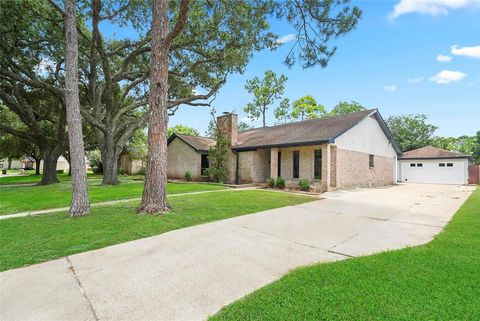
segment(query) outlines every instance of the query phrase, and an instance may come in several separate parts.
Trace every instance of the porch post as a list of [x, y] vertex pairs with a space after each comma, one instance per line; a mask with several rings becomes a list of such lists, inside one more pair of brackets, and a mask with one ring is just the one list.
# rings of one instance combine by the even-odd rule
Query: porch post
[[321, 185], [322, 183], [322, 189], [324, 192], [329, 191], [331, 183], [331, 144], [327, 144], [323, 146], [322, 151], [322, 180]]
[[278, 170], [277, 172], [278, 166], [278, 148], [273, 148], [271, 149], [270, 162], [270, 178], [275, 179], [277, 178]]

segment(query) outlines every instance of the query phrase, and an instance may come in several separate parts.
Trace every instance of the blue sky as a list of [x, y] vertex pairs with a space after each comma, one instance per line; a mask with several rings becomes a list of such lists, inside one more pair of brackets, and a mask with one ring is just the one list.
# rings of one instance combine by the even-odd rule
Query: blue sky
[[[438, 127], [437, 135], [448, 136], [473, 135], [480, 127], [480, 48], [464, 48], [480, 46], [480, 1], [458, 0], [399, 0], [395, 1], [354, 1], [363, 11], [363, 17], [355, 30], [334, 43], [339, 46], [336, 54], [325, 69], [317, 67], [305, 70], [298, 66], [288, 69], [282, 62], [292, 43], [286, 43], [280, 50], [258, 52], [251, 61], [243, 75], [231, 75], [226, 84], [217, 95], [213, 105], [218, 112], [235, 111], [243, 121], [247, 120], [243, 108], [252, 99], [244, 88], [245, 81], [255, 76], [261, 76], [265, 70], [270, 69], [289, 77], [284, 96], [293, 99], [310, 94], [329, 109], [340, 101], [356, 101], [370, 108], [378, 108], [385, 119], [391, 115], [422, 113], [427, 114], [429, 121]], [[183, 124], [196, 128], [204, 135], [210, 116], [208, 108], [183, 106], [170, 119], [170, 125]], [[284, 23], [272, 21], [272, 29], [281, 36], [291, 34], [292, 30]], [[268, 112], [267, 124], [274, 125], [273, 105]], [[392, 17], [397, 4], [397, 17]], [[255, 120], [251, 125], [257, 126], [261, 123]], [[456, 50], [452, 54], [452, 47], [456, 45]], [[437, 60], [438, 55], [447, 56], [438, 58], [444, 62]]]
[[[235, 74], [228, 77], [226, 85], [221, 88], [212, 105], [218, 113], [234, 111], [239, 115], [239, 119], [256, 127], [261, 125], [260, 120], [250, 121], [242, 110], [253, 98], [244, 88], [246, 80], [256, 76], [262, 77], [264, 71], [270, 69], [289, 78], [284, 97], [294, 100], [305, 95], [311, 95], [329, 110], [340, 101], [356, 101], [369, 108], [378, 108], [385, 119], [392, 115], [422, 113], [427, 115], [429, 122], [437, 126], [436, 135], [447, 136], [474, 135], [480, 128], [480, 0], [353, 0], [352, 4], [360, 7], [364, 13], [355, 30], [332, 43], [339, 47], [325, 70], [318, 67], [303, 70], [299, 65], [289, 69], [282, 63], [293, 42], [287, 42], [275, 51], [264, 51], [256, 53], [248, 65], [244, 74]], [[169, 126], [183, 124], [196, 128], [203, 135], [211, 118], [209, 107], [182, 106], [170, 119]], [[120, 38], [135, 37], [136, 33], [132, 28], [105, 26], [105, 32], [111, 36]], [[272, 31], [283, 37], [293, 36], [293, 30], [284, 22], [272, 19]], [[273, 106], [268, 110], [267, 125], [274, 125]]]

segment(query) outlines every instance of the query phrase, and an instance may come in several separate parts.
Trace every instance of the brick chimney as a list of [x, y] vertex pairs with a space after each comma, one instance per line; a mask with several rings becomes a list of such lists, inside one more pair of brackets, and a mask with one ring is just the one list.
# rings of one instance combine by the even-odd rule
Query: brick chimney
[[230, 140], [231, 145], [236, 145], [237, 143], [238, 130], [237, 123], [237, 118], [238, 118], [237, 114], [231, 113], [224, 113], [224, 114], [218, 117], [217, 118], [217, 125], [221, 134], [222, 135], [226, 137]]

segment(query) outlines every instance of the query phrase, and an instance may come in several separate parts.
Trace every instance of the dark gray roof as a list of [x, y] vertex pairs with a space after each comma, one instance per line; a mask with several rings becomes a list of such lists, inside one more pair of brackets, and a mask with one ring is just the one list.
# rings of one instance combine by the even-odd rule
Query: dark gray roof
[[376, 109], [372, 109], [343, 115], [315, 119], [269, 127], [256, 128], [239, 132], [237, 145], [232, 149], [240, 151], [261, 148], [282, 147], [304, 145], [312, 145], [326, 143], [332, 143], [338, 137], [359, 123], [365, 118], [371, 116], [376, 118], [385, 133], [398, 153], [400, 153], [400, 149], [382, 118]]
[[207, 152], [211, 146], [215, 144], [215, 140], [214, 139], [209, 137], [195, 136], [173, 133], [168, 139], [168, 143], [169, 145], [171, 141], [177, 137], [189, 145], [193, 148], [198, 152]]
[[445, 150], [431, 146], [426, 146], [424, 147], [405, 152], [400, 159], [427, 159], [448, 158], [469, 158], [470, 156], [463, 154], [459, 152]]
[[[401, 151], [391, 133], [377, 109], [371, 109], [347, 114], [303, 121], [268, 127], [262, 127], [238, 132], [237, 144], [231, 147], [235, 151], [244, 151], [262, 148], [282, 147], [308, 145], [314, 145], [326, 143], [333, 143], [335, 139], [356, 125], [367, 117], [373, 117], [377, 120], [383, 131], [392, 143], [393, 148], [401, 155]], [[172, 134], [168, 140], [168, 144], [177, 137], [199, 152], [204, 152], [208, 151], [209, 147], [215, 144], [215, 140], [209, 137], [193, 136], [178, 134]]]

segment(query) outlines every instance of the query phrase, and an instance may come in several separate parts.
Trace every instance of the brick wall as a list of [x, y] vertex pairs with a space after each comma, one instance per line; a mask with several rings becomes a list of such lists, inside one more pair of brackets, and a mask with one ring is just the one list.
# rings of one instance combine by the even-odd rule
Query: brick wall
[[201, 168], [201, 154], [197, 153], [193, 148], [178, 138], [176, 138], [168, 145], [167, 176], [170, 179], [183, 179], [186, 172], [190, 171], [193, 179], [198, 180], [201, 178], [200, 172]]
[[358, 152], [337, 148], [336, 155], [336, 184], [337, 188], [368, 187], [372, 187], [393, 184], [393, 174], [394, 158], [388, 157], [374, 155], [374, 168], [369, 168], [369, 154]]
[[237, 115], [232, 113], [230, 113], [217, 117], [217, 125], [220, 132], [224, 137], [228, 138], [231, 144], [232, 145], [236, 145], [237, 141], [238, 134]]
[[239, 177], [240, 183], [261, 183], [266, 182], [266, 179], [270, 177], [270, 149], [261, 149], [256, 151], [240, 152], [239, 155]]
[[249, 151], [247, 152], [242, 152], [238, 153], [239, 157], [239, 179], [240, 183], [252, 183], [253, 181], [254, 173], [253, 175], [254, 169], [254, 163], [255, 151]]

